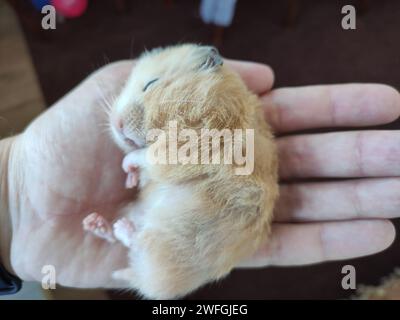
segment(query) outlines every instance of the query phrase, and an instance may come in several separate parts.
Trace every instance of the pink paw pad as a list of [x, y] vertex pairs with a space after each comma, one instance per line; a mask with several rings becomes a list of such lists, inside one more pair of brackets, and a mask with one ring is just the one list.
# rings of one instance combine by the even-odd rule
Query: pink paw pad
[[111, 242], [115, 242], [115, 239], [113, 235], [111, 226], [108, 222], [104, 217], [97, 213], [92, 213], [85, 218], [82, 223], [83, 225], [83, 229], [90, 232], [99, 237]]

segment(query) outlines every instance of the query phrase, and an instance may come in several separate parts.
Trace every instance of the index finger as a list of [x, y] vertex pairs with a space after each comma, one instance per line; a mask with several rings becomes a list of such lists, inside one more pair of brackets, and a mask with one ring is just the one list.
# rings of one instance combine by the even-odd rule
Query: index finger
[[260, 95], [268, 91], [272, 88], [274, 81], [274, 74], [271, 68], [267, 65], [259, 63], [254, 62], [234, 60], [224, 59], [227, 65], [238, 73], [249, 89], [256, 94]]
[[338, 85], [325, 85], [298, 87], [277, 89], [261, 97], [265, 112], [265, 117], [277, 133], [286, 133], [296, 131], [316, 128], [337, 127], [353, 127], [378, 125], [391, 122], [398, 118], [400, 114], [400, 96], [399, 92], [390, 86], [378, 84], [342, 84]]

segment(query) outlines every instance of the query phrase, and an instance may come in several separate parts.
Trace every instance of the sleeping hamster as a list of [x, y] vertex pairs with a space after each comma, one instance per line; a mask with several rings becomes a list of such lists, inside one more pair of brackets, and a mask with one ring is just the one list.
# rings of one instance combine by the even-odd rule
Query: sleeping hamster
[[120, 219], [111, 226], [99, 213], [93, 213], [84, 219], [84, 228], [109, 241], [119, 241], [129, 248], [129, 266], [125, 269], [114, 272], [112, 277], [125, 281], [126, 286], [134, 289], [147, 298], [165, 299], [178, 298], [207, 283], [224, 277], [245, 258], [252, 255], [269, 234], [274, 204], [278, 195], [277, 172], [277, 155], [272, 133], [264, 119], [258, 98], [248, 90], [238, 75], [226, 66], [215, 48], [190, 44], [185, 44], [146, 52], [138, 60], [123, 90], [113, 106], [110, 117], [113, 139], [127, 154], [123, 162], [123, 168], [127, 173], [127, 187], [139, 186], [139, 196], [122, 210]]

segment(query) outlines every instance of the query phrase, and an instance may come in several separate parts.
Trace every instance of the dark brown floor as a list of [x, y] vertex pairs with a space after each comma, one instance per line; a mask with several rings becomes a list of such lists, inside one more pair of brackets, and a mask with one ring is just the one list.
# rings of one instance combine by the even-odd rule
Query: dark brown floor
[[[297, 24], [290, 28], [283, 27], [281, 22], [286, 13], [284, 1], [253, 0], [249, 1], [239, 0], [234, 23], [226, 34], [221, 51], [227, 57], [260, 61], [270, 64], [276, 72], [276, 87], [327, 83], [358, 82], [381, 82], [400, 88], [400, 1], [394, 0], [370, 1], [370, 9], [357, 19], [357, 31], [345, 31], [341, 29], [341, 6], [353, 1], [302, 0]], [[173, 7], [167, 8], [161, 0], [131, 1], [131, 10], [123, 15], [116, 13], [113, 1], [93, 1], [84, 17], [58, 25], [57, 30], [38, 35], [35, 31], [33, 20], [25, 15], [30, 11], [20, 0], [18, 8], [45, 98], [49, 106], [67, 92], [93, 70], [107, 62], [136, 56], [145, 48], [187, 41], [208, 43], [211, 35], [197, 17], [198, 0], [175, 0]], [[400, 241], [398, 240], [389, 250], [374, 256], [358, 259], [297, 268], [270, 268], [248, 271], [235, 271], [226, 280], [198, 291], [189, 298], [218, 299], [225, 298], [262, 299], [330, 299], [345, 298], [355, 293], [341, 289], [341, 269], [344, 264], [353, 264], [357, 271], [357, 283], [377, 284], [380, 278], [390, 273], [394, 266], [400, 266]], [[399, 128], [397, 123], [390, 128]]]

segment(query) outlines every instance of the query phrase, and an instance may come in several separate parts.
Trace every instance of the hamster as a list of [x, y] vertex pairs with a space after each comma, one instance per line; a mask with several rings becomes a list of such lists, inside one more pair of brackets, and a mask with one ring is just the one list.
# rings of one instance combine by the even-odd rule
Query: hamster
[[[120, 280], [146, 298], [157, 299], [173, 299], [181, 297], [209, 282], [223, 278], [244, 259], [252, 255], [263, 241], [267, 241], [275, 202], [278, 196], [278, 164], [276, 147], [271, 129], [265, 121], [258, 98], [247, 89], [238, 74], [225, 65], [217, 50], [213, 47], [190, 44], [155, 49], [145, 53], [138, 59], [126, 84], [112, 108], [110, 119], [113, 139], [126, 153], [122, 167], [127, 173], [127, 187], [138, 186], [139, 196], [120, 211], [121, 218], [112, 225], [98, 213], [89, 214], [83, 222], [84, 229], [111, 242], [119, 241], [129, 249], [129, 266], [125, 269], [115, 271], [112, 276]], [[250, 151], [252, 164], [248, 172], [239, 172], [244, 166], [233, 161], [225, 163], [226, 147], [232, 143], [232, 132], [253, 132], [253, 147], [245, 141], [249, 136], [242, 134], [237, 141], [239, 155]], [[158, 154], [171, 155], [171, 151], [177, 152], [187, 161], [178, 161], [172, 155], [165, 164], [149, 156], [150, 149], [157, 143], [149, 141], [149, 135], [155, 131], [165, 133], [163, 143], [159, 143]], [[215, 145], [205, 139], [208, 130], [227, 133]], [[185, 130], [190, 139], [177, 139], [176, 145], [165, 143], [174, 140], [173, 128], [179, 134]], [[217, 154], [215, 163], [209, 159], [215, 150]], [[188, 149], [193, 153], [191, 159], [186, 157]]]

